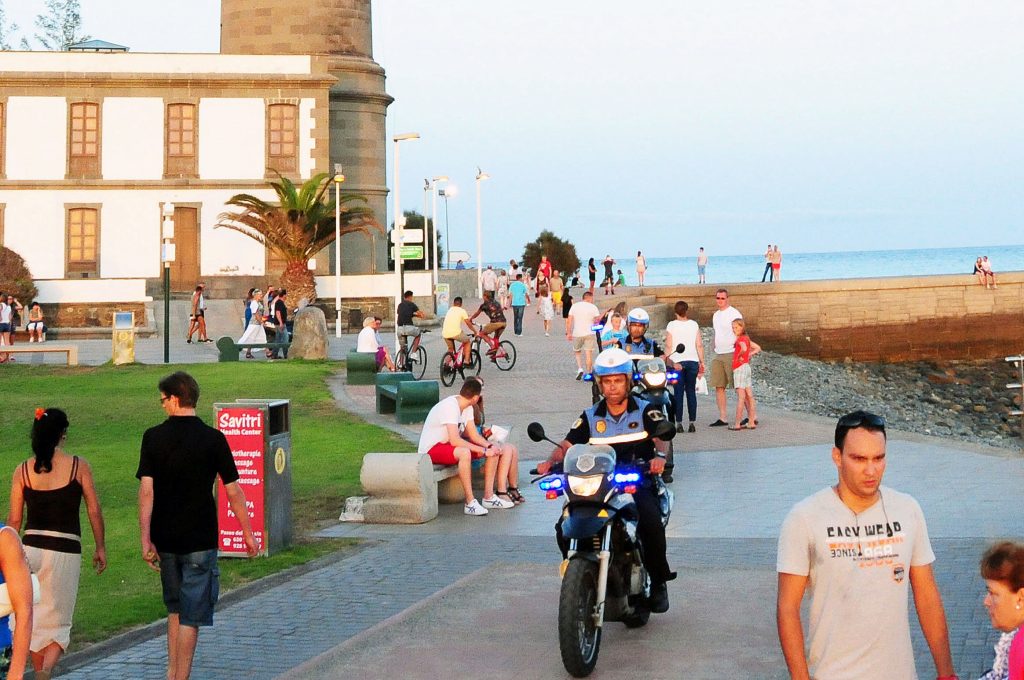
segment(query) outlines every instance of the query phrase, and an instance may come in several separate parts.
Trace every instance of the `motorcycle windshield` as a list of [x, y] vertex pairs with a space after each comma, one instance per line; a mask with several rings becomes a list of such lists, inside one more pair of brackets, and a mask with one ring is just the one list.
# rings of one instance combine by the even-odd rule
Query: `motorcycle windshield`
[[616, 457], [614, 449], [607, 445], [577, 444], [570, 447], [566, 453], [563, 465], [563, 474], [580, 476], [605, 475], [613, 473], [615, 469]]

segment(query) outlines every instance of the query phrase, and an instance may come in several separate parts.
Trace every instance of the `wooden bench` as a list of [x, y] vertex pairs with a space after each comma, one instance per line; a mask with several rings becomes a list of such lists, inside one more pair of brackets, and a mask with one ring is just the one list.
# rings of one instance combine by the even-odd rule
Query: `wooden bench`
[[57, 345], [46, 343], [20, 343], [12, 346], [4, 345], [0, 347], [0, 355], [9, 354], [59, 353], [64, 353], [66, 357], [67, 366], [78, 366], [78, 350], [77, 346], [71, 345]]
[[410, 372], [382, 372], [375, 375], [376, 395], [376, 413], [381, 414], [395, 413], [397, 422], [404, 424], [424, 421], [431, 408], [439, 402], [439, 383], [433, 380], [423, 381], [416, 381]]
[[[428, 454], [410, 453], [366, 453], [363, 459], [360, 475], [361, 485], [368, 496], [361, 505], [362, 521], [369, 523], [398, 524], [424, 523], [438, 516], [438, 502], [464, 502], [463, 493], [458, 478], [457, 466], [432, 465]], [[450, 499], [445, 492], [449, 487], [458, 489], [457, 497]], [[474, 462], [474, 468], [483, 465], [483, 459]]]
[[218, 362], [235, 362], [239, 361], [239, 354], [242, 350], [253, 349], [259, 349], [282, 350], [287, 351], [291, 343], [270, 343], [248, 344], [237, 344], [231, 337], [223, 336], [216, 341], [216, 346], [219, 351]]
[[371, 353], [359, 352], [352, 350], [347, 353], [346, 364], [347, 384], [352, 385], [374, 385], [378, 368], [376, 362], [375, 354]]

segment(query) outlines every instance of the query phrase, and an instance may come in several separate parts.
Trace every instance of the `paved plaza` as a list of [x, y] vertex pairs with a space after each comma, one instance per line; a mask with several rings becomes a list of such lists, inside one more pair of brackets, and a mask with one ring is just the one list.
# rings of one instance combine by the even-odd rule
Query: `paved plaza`
[[[559, 556], [551, 530], [562, 503], [547, 501], [523, 479], [526, 505], [478, 518], [463, 516], [460, 505], [443, 505], [438, 519], [417, 527], [338, 523], [322, 535], [362, 539], [358, 549], [221, 608], [213, 628], [203, 630], [196, 660], [195, 678], [446, 678], [472, 675], [493, 678], [564, 678], [556, 638]], [[668, 532], [670, 564], [681, 574], [670, 586], [671, 610], [635, 631], [613, 622], [607, 626], [595, 678], [783, 678], [787, 676], [774, 629], [775, 541], [782, 518], [794, 502], [836, 480], [829, 454], [833, 422], [813, 416], [763, 408], [757, 431], [732, 432], [706, 425], [716, 417], [711, 399], [703, 397], [698, 416], [698, 433], [677, 436], [676, 504]], [[915, 495], [924, 509], [937, 559], [935, 568], [950, 624], [954, 660], [961, 678], [978, 677], [990, 664], [995, 635], [981, 604], [984, 588], [976, 562], [991, 539], [1022, 535], [1015, 507], [1024, 472], [1019, 456], [1000, 450], [894, 431], [890, 436], [887, 485]], [[589, 401], [589, 385], [574, 381], [575, 367], [558, 318], [551, 337], [544, 336], [534, 307], [529, 307], [524, 337], [509, 337], [519, 349], [519, 362], [509, 374], [484, 366], [485, 404], [490, 423], [513, 425], [513, 440], [521, 447], [523, 474], [551, 448], [526, 441], [525, 424], [536, 419], [558, 440]], [[166, 655], [159, 624], [129, 643], [112, 643], [68, 657], [69, 678], [164, 678]], [[419, 429], [373, 414], [373, 388], [346, 386], [343, 371], [329, 384], [340, 406], [415, 440]], [[174, 362], [216, 361], [214, 345], [187, 345], [179, 338], [171, 349]], [[83, 364], [109, 360], [109, 339], [80, 342]], [[914, 621], [914, 638], [920, 677], [935, 677], [929, 654]], [[140, 339], [138, 359], [157, 364], [163, 355], [160, 339]], [[240, 330], [240, 303], [237, 318], [211, 316], [211, 337]], [[435, 331], [424, 342], [430, 357], [427, 378], [436, 377], [442, 342]], [[340, 358], [354, 345], [355, 335], [331, 340], [330, 356]]]

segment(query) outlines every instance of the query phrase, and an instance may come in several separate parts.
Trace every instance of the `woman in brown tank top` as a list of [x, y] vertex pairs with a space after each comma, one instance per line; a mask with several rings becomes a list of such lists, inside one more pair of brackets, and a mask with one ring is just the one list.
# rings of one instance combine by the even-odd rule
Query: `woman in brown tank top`
[[[8, 525], [21, 531], [29, 565], [40, 581], [41, 601], [34, 607], [32, 636], [30, 650], [36, 678], [48, 679], [55, 665], [69, 644], [71, 624], [76, 601], [81, 565], [81, 530], [79, 516], [81, 502], [84, 497], [96, 547], [92, 560], [97, 575], [106, 568], [104, 521], [91, 470], [87, 462], [64, 451], [69, 423], [66, 414], [58, 408], [37, 409], [31, 435], [34, 457], [16, 467], [13, 474]], [[22, 527], [23, 512], [26, 508], [28, 517]]]

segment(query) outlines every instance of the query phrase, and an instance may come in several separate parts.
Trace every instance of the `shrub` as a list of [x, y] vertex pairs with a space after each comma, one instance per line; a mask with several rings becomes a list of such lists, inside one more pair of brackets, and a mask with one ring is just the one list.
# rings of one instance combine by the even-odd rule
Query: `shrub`
[[37, 297], [38, 291], [34, 284], [32, 275], [21, 256], [8, 248], [0, 246], [0, 291], [13, 295], [26, 307]]
[[576, 271], [581, 266], [574, 244], [558, 237], [552, 232], [548, 230], [543, 230], [536, 240], [525, 245], [521, 264], [536, 273], [542, 255], [546, 255], [551, 263], [553, 268], [566, 275]]

